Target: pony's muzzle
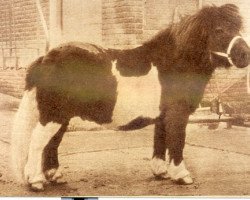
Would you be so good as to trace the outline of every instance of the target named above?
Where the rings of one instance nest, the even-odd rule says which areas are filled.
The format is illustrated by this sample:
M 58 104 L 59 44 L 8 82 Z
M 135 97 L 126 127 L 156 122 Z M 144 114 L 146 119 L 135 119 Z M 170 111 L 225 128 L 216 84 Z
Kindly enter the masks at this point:
M 249 65 L 250 61 L 250 49 L 246 43 L 243 39 L 242 39 L 238 41 L 232 49 L 230 57 L 231 57 L 232 61 L 236 67 L 241 68 L 247 67 Z
M 230 65 L 233 65 L 239 68 L 243 68 L 248 66 L 249 65 L 250 57 L 250 50 L 247 44 L 244 39 L 240 36 L 235 36 L 230 42 L 226 52 L 224 52 L 212 51 L 213 54 L 226 58 L 227 58 L 228 61 Z

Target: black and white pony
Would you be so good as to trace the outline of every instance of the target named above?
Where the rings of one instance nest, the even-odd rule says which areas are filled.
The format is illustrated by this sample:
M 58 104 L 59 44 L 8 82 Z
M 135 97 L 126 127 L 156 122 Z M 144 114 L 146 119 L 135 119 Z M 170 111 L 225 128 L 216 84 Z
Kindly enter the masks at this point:
M 136 48 L 127 50 L 105 49 L 96 45 L 81 43 L 68 43 L 53 49 L 32 63 L 27 72 L 25 91 L 17 113 L 12 134 L 11 146 L 12 164 L 15 173 L 19 179 L 30 185 L 33 190 L 43 190 L 45 182 L 51 181 L 58 182 L 62 176 L 61 172 L 57 170 L 59 166 L 58 157 L 58 147 L 72 117 L 78 116 L 85 120 L 93 121 L 99 124 L 108 124 L 115 122 L 117 129 L 126 130 L 143 127 L 149 124 L 155 123 L 154 148 L 152 163 L 152 171 L 155 176 L 163 176 L 167 174 L 173 180 L 183 184 L 191 184 L 193 181 L 183 161 L 183 150 L 185 142 L 185 129 L 188 122 L 189 115 L 194 112 L 202 98 L 205 87 L 214 71 L 218 67 L 228 68 L 233 65 L 242 68 L 249 65 L 249 47 L 239 34 L 242 27 L 242 19 L 239 14 L 238 7 L 232 4 L 227 4 L 219 7 L 213 6 L 205 7 L 192 16 L 185 17 L 178 23 L 172 24 L 151 40 Z M 133 84 L 141 83 L 140 87 L 129 86 Z M 139 107 L 134 110 L 132 104 Z M 158 83 L 153 87 L 152 82 Z

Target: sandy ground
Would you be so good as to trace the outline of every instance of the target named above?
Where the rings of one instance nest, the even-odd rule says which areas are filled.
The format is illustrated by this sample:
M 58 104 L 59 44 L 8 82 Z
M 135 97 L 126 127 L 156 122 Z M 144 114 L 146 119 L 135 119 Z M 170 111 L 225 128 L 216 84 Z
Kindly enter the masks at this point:
M 8 165 L 10 144 L 10 132 L 13 118 L 15 111 L 16 99 L 4 95 L 0 95 L 0 126 L 1 130 L 0 139 L 0 196 L 114 196 L 119 196 L 123 195 L 130 196 L 208 196 L 250 196 L 250 130 L 246 128 L 234 127 L 231 129 L 225 129 L 225 124 L 220 124 L 219 128 L 215 130 L 209 130 L 206 126 L 192 125 L 188 125 L 187 132 L 187 138 L 184 155 L 186 159 L 186 164 L 195 180 L 194 184 L 187 186 L 175 185 L 170 179 L 158 180 L 153 177 L 150 168 L 150 161 L 152 153 L 153 125 L 139 131 L 125 132 L 118 132 L 106 130 L 94 131 L 83 131 L 67 132 L 59 149 L 59 158 L 64 174 L 64 176 L 68 183 L 63 185 L 48 185 L 45 192 L 36 193 L 28 190 L 28 188 L 22 185 L 18 185 L 13 179 Z

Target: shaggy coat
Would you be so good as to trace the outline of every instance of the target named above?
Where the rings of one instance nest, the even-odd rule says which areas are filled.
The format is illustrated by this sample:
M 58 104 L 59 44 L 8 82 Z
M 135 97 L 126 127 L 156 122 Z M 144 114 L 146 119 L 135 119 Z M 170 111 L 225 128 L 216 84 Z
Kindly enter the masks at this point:
M 45 173 L 47 180 L 55 180 L 55 172 L 59 165 L 57 149 L 61 141 L 70 119 L 74 116 L 78 116 L 85 120 L 93 121 L 99 124 L 104 124 L 112 122 L 112 116 L 119 92 L 116 87 L 118 83 L 112 71 L 112 62 L 116 60 L 116 68 L 122 77 L 140 77 L 148 74 L 152 67 L 156 67 L 161 88 L 161 93 L 158 117 L 152 119 L 146 116 L 133 119 L 130 123 L 120 126 L 121 131 L 136 128 L 141 128 L 149 124 L 155 123 L 153 162 L 152 170 L 155 175 L 159 176 L 168 173 L 173 180 L 188 184 L 193 182 L 183 162 L 183 150 L 185 142 L 185 130 L 189 116 L 197 107 L 203 95 L 205 87 L 216 67 L 231 67 L 228 56 L 238 68 L 246 67 L 249 62 L 249 48 L 242 38 L 233 41 L 231 51 L 225 56 L 220 56 L 217 52 L 225 53 L 234 37 L 239 35 L 242 27 L 242 20 L 237 7 L 231 3 L 220 7 L 212 6 L 203 8 L 195 14 L 184 18 L 178 23 L 172 24 L 152 39 L 137 48 L 125 50 L 107 49 L 91 44 L 79 43 L 68 43 L 53 49 L 32 63 L 27 73 L 25 90 L 29 100 L 35 96 L 36 102 L 33 106 L 38 109 L 37 120 L 31 129 L 27 129 L 23 132 L 14 127 L 12 143 L 14 162 L 19 173 L 34 189 L 43 190 L 44 176 Z M 54 127 L 53 122 L 61 126 L 54 133 L 46 134 L 43 145 L 37 141 L 45 131 L 47 126 Z M 24 146 L 16 143 L 18 134 L 32 139 L 26 141 L 26 150 L 18 151 Z M 32 163 L 40 162 L 42 168 L 35 171 L 31 169 Z M 42 133 L 36 134 L 38 128 L 34 128 L 37 122 Z M 43 160 L 37 160 L 37 156 L 42 154 Z M 17 157 L 25 160 L 19 162 Z M 53 173 L 46 173 L 53 169 Z M 165 162 L 170 166 L 166 168 Z M 28 130 L 29 134 L 23 133 Z M 35 155 L 33 151 L 39 152 Z

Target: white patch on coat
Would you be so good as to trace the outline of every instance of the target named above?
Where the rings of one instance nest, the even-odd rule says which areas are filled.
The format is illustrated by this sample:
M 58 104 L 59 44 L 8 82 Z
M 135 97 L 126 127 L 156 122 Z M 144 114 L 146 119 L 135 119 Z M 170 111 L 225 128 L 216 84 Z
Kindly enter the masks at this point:
M 120 75 L 120 72 L 116 68 L 116 61 L 112 63 L 112 73 L 116 78 L 118 83 L 117 90 L 118 96 L 117 94 L 117 99 L 115 107 L 113 113 L 113 124 L 116 126 L 124 125 L 128 123 L 132 120 L 140 116 L 147 117 L 156 118 L 159 114 L 159 109 L 160 101 L 161 87 L 158 78 L 158 72 L 156 67 L 152 66 L 151 70 L 146 75 L 137 77 L 125 77 Z
M 18 182 L 23 182 L 24 180 L 24 168 L 28 158 L 28 153 L 30 141 L 31 134 L 33 129 L 37 123 L 38 121 L 39 116 L 39 112 L 37 108 L 36 93 L 36 88 L 33 88 L 33 89 L 29 91 L 27 90 L 25 91 L 22 99 L 20 103 L 19 108 L 15 116 L 11 136 L 11 166 L 13 173 L 16 177 Z
M 51 122 L 47 124 L 44 126 L 39 122 L 36 126 L 32 133 L 30 144 L 29 148 L 28 161 L 25 167 L 25 178 L 27 182 L 33 184 L 31 183 L 45 182 L 46 180 L 42 168 L 43 170 L 42 161 L 43 151 L 45 147 L 53 136 L 57 133 L 61 126 L 61 124 Z

